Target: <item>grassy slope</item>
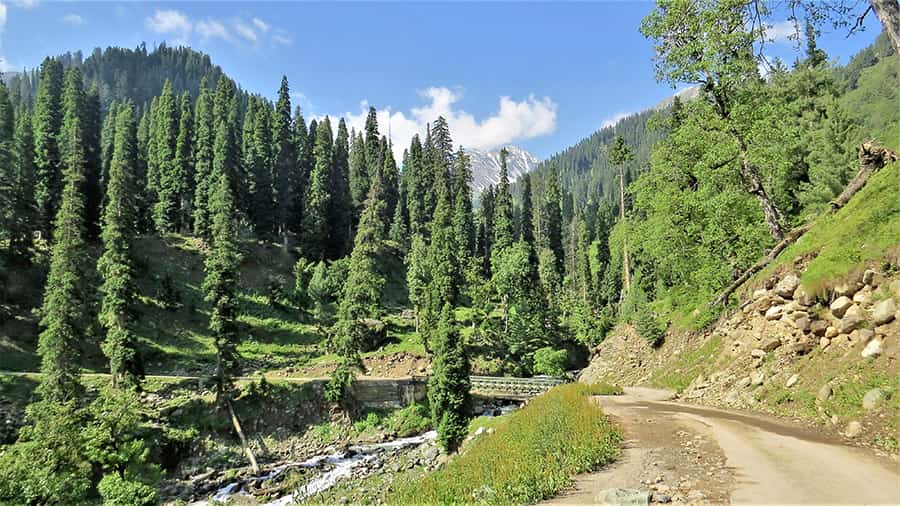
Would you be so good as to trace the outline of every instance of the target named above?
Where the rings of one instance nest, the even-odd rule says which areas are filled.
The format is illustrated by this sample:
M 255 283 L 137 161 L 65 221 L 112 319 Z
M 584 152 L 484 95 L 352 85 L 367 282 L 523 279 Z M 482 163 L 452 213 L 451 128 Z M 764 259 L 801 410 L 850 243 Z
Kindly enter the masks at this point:
M 147 374 L 202 375 L 211 372 L 215 357 L 213 341 L 207 328 L 209 309 L 202 295 L 203 259 L 198 242 L 188 237 L 172 235 L 164 238 L 141 238 L 136 245 L 139 290 L 141 295 L 136 330 Z M 269 280 L 274 276 L 282 280 L 286 293 L 291 293 L 293 285 L 292 269 L 296 255 L 273 244 L 253 242 L 244 244 L 245 255 L 241 270 L 240 317 L 244 339 L 239 348 L 247 370 L 277 370 L 330 360 L 334 357 L 325 354 L 325 340 L 303 312 L 286 300 L 278 307 L 270 305 L 266 296 Z M 39 358 L 36 354 L 38 328 L 36 315 L 29 308 L 12 310 L 16 317 L 0 325 L 0 370 L 33 371 L 39 369 Z M 374 355 L 403 351 L 423 353 L 423 348 L 407 321 L 389 318 L 388 340 L 382 349 L 367 354 Z M 26 306 L 37 307 L 40 303 L 40 275 L 23 272 L 20 278 L 20 300 L 27 300 Z M 107 366 L 98 345 L 100 337 L 94 339 L 84 349 L 84 371 L 104 372 Z M 176 309 L 166 309 L 160 297 L 162 282 L 166 275 L 170 277 L 180 302 Z M 395 302 L 404 296 L 393 284 L 388 297 Z

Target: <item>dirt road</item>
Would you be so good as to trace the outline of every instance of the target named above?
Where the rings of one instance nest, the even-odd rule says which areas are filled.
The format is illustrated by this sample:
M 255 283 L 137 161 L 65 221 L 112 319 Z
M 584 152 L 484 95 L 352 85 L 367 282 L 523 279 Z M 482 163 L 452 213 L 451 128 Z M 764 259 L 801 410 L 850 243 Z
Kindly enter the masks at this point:
M 627 488 L 649 491 L 655 500 L 696 503 L 777 504 L 900 504 L 900 469 L 897 462 L 880 459 L 809 430 L 791 426 L 772 418 L 671 402 L 667 393 L 650 389 L 626 388 L 626 395 L 597 398 L 606 413 L 623 428 L 626 440 L 623 456 L 618 462 L 595 473 L 578 477 L 574 488 L 550 500 L 545 504 L 596 504 L 597 493 L 610 488 Z

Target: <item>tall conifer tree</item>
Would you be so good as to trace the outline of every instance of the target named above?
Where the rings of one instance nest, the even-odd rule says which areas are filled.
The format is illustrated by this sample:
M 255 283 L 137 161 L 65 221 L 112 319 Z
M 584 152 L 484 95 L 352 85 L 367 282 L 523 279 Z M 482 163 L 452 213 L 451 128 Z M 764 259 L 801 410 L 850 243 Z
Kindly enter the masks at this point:
M 332 258 L 339 258 L 349 254 L 353 245 L 352 198 L 349 183 L 349 134 L 343 117 L 338 124 L 337 135 L 333 148 L 331 169 L 329 176 L 331 197 L 329 203 L 329 249 L 328 256 Z
M 508 152 L 504 147 L 500 152 L 500 179 L 494 199 L 493 208 L 493 250 L 498 251 L 511 245 L 514 241 L 513 201 L 510 193 L 507 160 Z
M 44 238 L 50 239 L 54 221 L 57 212 L 62 183 L 61 157 L 59 139 L 63 116 L 62 94 L 63 88 L 63 68 L 58 60 L 46 58 L 41 65 L 39 86 L 35 101 L 35 107 L 33 117 L 33 127 L 35 150 L 35 167 L 36 171 L 35 200 L 38 207 L 39 229 Z
M 454 164 L 452 184 L 454 197 L 454 206 L 453 225 L 457 238 L 459 249 L 457 255 L 462 266 L 466 265 L 469 259 L 475 255 L 475 229 L 470 187 L 472 175 L 470 160 L 461 146 L 454 157 Z
M 329 120 L 327 116 L 316 128 L 316 141 L 314 150 L 315 158 L 315 166 L 311 174 L 304 201 L 305 207 L 303 215 L 303 237 L 305 244 L 304 248 L 307 258 L 318 260 L 324 260 L 327 252 L 325 246 L 329 238 L 329 228 L 328 217 L 331 204 L 330 177 L 332 161 L 333 139 Z
M 273 175 L 274 187 L 274 197 L 276 213 L 275 226 L 279 234 L 286 240 L 295 198 L 302 194 L 294 194 L 292 190 L 298 189 L 295 174 L 297 159 L 296 149 L 292 137 L 291 106 L 289 84 L 286 76 L 282 76 L 272 123 L 274 139 L 273 143 L 274 159 Z
M 175 228 L 183 233 L 191 230 L 192 207 L 194 198 L 193 153 L 194 122 L 191 99 L 189 92 L 185 92 L 180 96 L 178 133 L 176 144 L 173 179 L 175 180 L 176 197 Z
M 149 185 L 155 196 L 153 215 L 155 225 L 158 232 L 175 232 L 177 228 L 177 218 L 180 205 L 180 200 L 178 192 L 179 178 L 179 172 L 176 162 L 176 152 L 179 126 L 178 115 L 178 104 L 170 81 L 166 80 L 163 86 L 162 93 L 158 98 L 153 125 L 155 132 L 155 171 L 149 175 Z
M 438 433 L 438 443 L 447 452 L 452 452 L 457 449 L 467 434 L 470 411 L 470 367 L 463 338 L 456 327 L 451 306 L 446 303 L 441 310 L 439 319 L 431 339 L 433 347 L 433 372 L 428 381 L 428 397 L 432 423 Z
M 106 330 L 106 338 L 102 347 L 105 354 L 109 359 L 113 385 L 137 386 L 141 372 L 133 329 L 133 312 L 137 294 L 132 247 L 137 225 L 136 203 L 134 198 L 137 182 L 134 178 L 137 159 L 137 146 L 133 108 L 129 102 L 124 102 L 119 109 L 116 119 L 116 133 L 107 187 L 107 203 L 104 211 L 102 237 L 104 249 L 98 263 L 98 269 L 102 278 L 102 304 L 99 320 Z
M 212 183 L 212 170 L 214 154 L 215 128 L 213 93 L 208 86 L 207 78 L 201 79 L 199 95 L 195 107 L 194 168 L 193 228 L 195 234 L 205 238 L 209 238 L 210 218 L 208 206 Z

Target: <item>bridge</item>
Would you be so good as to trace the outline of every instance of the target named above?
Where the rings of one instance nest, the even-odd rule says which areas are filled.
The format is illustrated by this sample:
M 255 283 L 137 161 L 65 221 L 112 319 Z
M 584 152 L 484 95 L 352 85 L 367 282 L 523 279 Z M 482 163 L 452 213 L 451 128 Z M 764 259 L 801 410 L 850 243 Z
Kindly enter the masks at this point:
M 356 401 L 367 407 L 392 408 L 405 406 L 424 399 L 427 395 L 428 376 L 414 376 L 406 378 L 376 378 L 359 376 L 355 379 L 351 388 L 351 394 Z M 567 382 L 563 379 L 551 378 L 530 378 L 470 376 L 472 396 L 485 398 L 522 401 L 543 393 L 556 386 Z
M 501 399 L 524 400 L 534 396 L 539 395 L 554 387 L 567 382 L 563 379 L 546 377 L 538 378 L 527 378 L 480 376 L 470 376 L 472 394 Z

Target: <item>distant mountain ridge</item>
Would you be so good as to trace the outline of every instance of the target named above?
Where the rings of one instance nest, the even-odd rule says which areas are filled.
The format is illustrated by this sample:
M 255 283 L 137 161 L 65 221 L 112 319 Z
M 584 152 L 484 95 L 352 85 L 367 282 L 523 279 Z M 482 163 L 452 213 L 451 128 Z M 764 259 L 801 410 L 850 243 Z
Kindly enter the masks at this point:
M 466 153 L 470 157 L 473 176 L 472 188 L 477 195 L 489 186 L 498 184 L 500 177 L 500 152 L 501 148 L 488 151 L 467 148 Z M 510 182 L 516 181 L 523 175 L 530 172 L 540 164 L 540 160 L 524 149 L 514 146 L 505 146 L 508 152 L 507 165 Z

